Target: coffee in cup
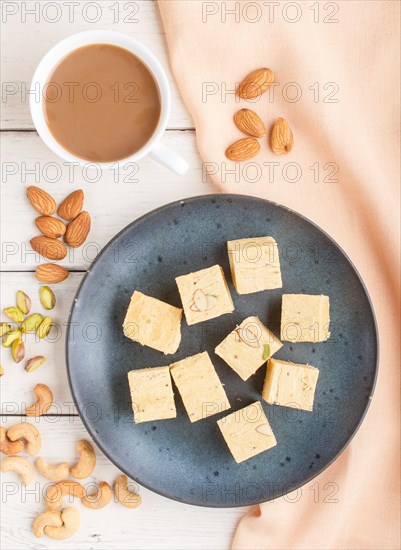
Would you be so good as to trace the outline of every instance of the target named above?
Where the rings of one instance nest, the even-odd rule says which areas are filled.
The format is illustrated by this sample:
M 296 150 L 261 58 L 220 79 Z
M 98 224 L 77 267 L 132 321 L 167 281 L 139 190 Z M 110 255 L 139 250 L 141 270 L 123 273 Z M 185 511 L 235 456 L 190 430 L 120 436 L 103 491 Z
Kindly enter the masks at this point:
M 60 61 L 49 76 L 44 96 L 43 107 L 46 123 L 52 135 L 63 148 L 75 156 L 87 161 L 103 163 L 117 161 L 129 157 L 139 151 L 150 140 L 158 125 L 161 111 L 161 100 L 158 85 L 151 71 L 142 60 L 126 49 L 112 44 L 101 43 L 84 46 L 73 50 Z

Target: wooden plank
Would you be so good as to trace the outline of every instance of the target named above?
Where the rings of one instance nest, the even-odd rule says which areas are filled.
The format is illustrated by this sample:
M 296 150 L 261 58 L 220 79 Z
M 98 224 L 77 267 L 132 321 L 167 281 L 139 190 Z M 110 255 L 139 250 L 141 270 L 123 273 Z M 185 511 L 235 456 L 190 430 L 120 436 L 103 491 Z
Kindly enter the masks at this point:
M 169 128 L 176 129 L 184 129 L 193 128 L 193 122 L 178 92 L 169 64 L 168 52 L 164 32 L 156 2 L 145 0 L 128 1 L 74 2 L 38 2 L 34 0 L 29 0 L 22 2 L 4 2 L 2 7 L 3 21 L 1 37 L 2 53 L 1 67 L 3 86 L 3 98 L 1 118 L 1 129 L 32 129 L 33 125 L 29 110 L 29 91 L 36 66 L 47 51 L 58 42 L 72 34 L 82 31 L 104 29 L 125 33 L 139 40 L 155 54 L 165 69 L 172 89 L 172 107 Z
M 137 164 L 117 170 L 102 170 L 94 168 L 77 167 L 63 161 L 51 152 L 35 132 L 7 132 L 3 134 L 2 145 L 1 229 L 2 239 L 1 270 L 33 271 L 44 260 L 32 251 L 28 241 L 39 233 L 34 223 L 37 213 L 32 209 L 25 196 L 28 185 L 38 185 L 51 193 L 58 202 L 78 187 L 85 190 L 84 208 L 92 215 L 92 229 L 85 245 L 78 249 L 70 249 L 66 258 L 59 263 L 73 269 L 86 270 L 100 249 L 119 231 L 135 219 L 158 206 L 190 196 L 214 192 L 210 183 L 203 181 L 201 161 L 196 149 L 194 131 L 168 131 L 163 138 L 163 143 L 177 151 L 189 162 L 190 168 L 186 176 L 178 176 L 148 157 Z
M 88 548 L 105 549 L 111 548 L 128 549 L 209 549 L 214 550 L 228 548 L 238 521 L 248 508 L 218 509 L 204 508 L 186 505 L 162 497 L 142 487 L 138 487 L 143 503 L 141 507 L 135 510 L 126 509 L 114 500 L 105 508 L 97 511 L 86 509 L 75 499 L 68 503 L 68 495 L 64 500 L 65 506 L 74 505 L 81 512 L 81 526 L 78 532 L 73 538 L 63 541 L 62 547 L 66 549 L 84 549 Z M 32 523 L 35 517 L 45 509 L 43 501 L 43 491 L 49 482 L 36 472 L 31 485 L 24 491 L 19 484 L 17 476 L 12 472 L 2 475 L 2 514 L 1 547 L 15 550 L 33 548 L 55 548 L 55 542 L 47 537 L 36 539 L 31 531 Z M 51 463 L 66 461 L 72 465 L 76 459 L 75 444 L 78 439 L 89 437 L 78 417 L 69 417 L 28 419 L 28 421 L 34 423 L 42 434 L 42 448 L 39 455 Z M 119 473 L 116 467 L 96 447 L 97 463 L 93 475 L 82 482 L 90 486 L 103 480 L 113 483 Z M 2 423 L 6 428 L 18 422 L 19 418 L 2 417 Z M 32 464 L 34 459 L 24 454 Z

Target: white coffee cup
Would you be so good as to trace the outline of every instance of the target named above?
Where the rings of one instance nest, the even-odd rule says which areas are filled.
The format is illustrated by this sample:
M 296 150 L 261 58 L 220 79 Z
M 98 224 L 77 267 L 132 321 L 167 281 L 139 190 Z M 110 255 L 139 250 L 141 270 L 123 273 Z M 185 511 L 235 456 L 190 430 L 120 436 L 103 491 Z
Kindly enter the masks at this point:
M 167 125 L 170 113 L 171 101 L 171 94 L 169 84 L 165 72 L 156 57 L 141 43 L 127 35 L 113 31 L 99 30 L 94 30 L 77 33 L 61 41 L 48 51 L 39 64 L 34 74 L 31 89 L 36 89 L 39 85 L 40 93 L 40 101 L 33 93 L 30 97 L 30 110 L 35 127 L 42 139 L 51 150 L 65 160 L 83 165 L 89 162 L 77 157 L 62 147 L 52 135 L 46 123 L 43 106 L 45 85 L 57 64 L 67 55 L 75 49 L 92 44 L 112 44 L 123 48 L 133 53 L 150 69 L 158 85 L 161 101 L 161 111 L 159 121 L 156 130 L 148 141 L 139 151 L 119 161 L 120 166 L 138 161 L 148 155 L 175 172 L 180 175 L 186 174 L 188 167 L 187 162 L 160 142 Z M 103 169 L 108 169 L 116 163 L 104 162 L 96 164 Z

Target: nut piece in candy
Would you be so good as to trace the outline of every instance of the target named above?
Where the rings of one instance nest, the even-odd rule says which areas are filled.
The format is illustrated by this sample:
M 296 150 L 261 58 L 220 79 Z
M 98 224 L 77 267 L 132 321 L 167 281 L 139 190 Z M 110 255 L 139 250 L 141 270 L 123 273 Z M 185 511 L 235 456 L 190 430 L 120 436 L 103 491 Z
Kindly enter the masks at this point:
M 292 149 L 294 144 L 294 140 L 293 135 L 288 123 L 285 119 L 280 117 L 278 118 L 273 127 L 270 138 L 272 150 L 277 155 L 281 155 L 289 153 Z
M 120 475 L 115 482 L 114 487 L 114 491 L 117 498 L 120 503 L 125 507 L 133 509 L 139 507 L 142 501 L 140 496 L 138 493 L 132 492 L 128 489 L 128 478 L 124 475 Z
M 66 229 L 66 225 L 62 221 L 57 218 L 49 216 L 41 216 L 35 219 L 35 223 L 40 232 L 47 237 L 56 239 L 62 237 L 65 233 Z
M 257 138 L 263 137 L 266 133 L 266 129 L 264 124 L 258 115 L 253 111 L 249 109 L 240 109 L 234 116 L 234 122 L 239 129 L 246 134 Z
M 24 315 L 26 315 L 30 312 L 31 306 L 31 300 L 29 296 L 24 292 L 20 290 L 18 290 L 16 297 L 17 307 L 21 310 Z
M 36 236 L 29 241 L 33 250 L 38 253 L 44 257 L 55 261 L 64 259 L 67 254 L 67 249 L 65 245 L 59 240 L 43 236 Z
M 70 500 L 72 497 L 82 499 L 85 495 L 85 490 L 83 486 L 78 482 L 70 480 L 65 480 L 57 483 L 49 487 L 46 492 L 45 501 L 48 507 L 54 510 L 62 507 L 63 502 L 63 498 L 68 495 Z
M 69 507 L 61 511 L 62 526 L 59 527 L 55 526 L 48 525 L 44 527 L 44 531 L 47 536 L 56 540 L 63 540 L 68 538 L 74 535 L 78 530 L 80 526 L 80 515 L 77 509 L 73 507 Z
M 1 472 L 13 471 L 20 475 L 21 481 L 26 487 L 32 481 L 33 473 L 33 468 L 30 462 L 25 458 L 17 456 L 9 456 L 1 460 L 0 465 Z
M 33 208 L 42 215 L 46 216 L 50 216 L 56 212 L 57 205 L 54 199 L 46 192 L 39 188 L 34 186 L 27 187 L 27 197 Z
M 72 247 L 80 247 L 85 241 L 89 233 L 91 225 L 91 220 L 90 216 L 88 212 L 84 211 L 79 214 L 67 227 L 65 238 L 66 242 Z
M 76 465 L 71 468 L 70 472 L 72 476 L 78 479 L 83 479 L 88 477 L 93 471 L 95 467 L 96 463 L 96 455 L 92 445 L 88 441 L 84 440 L 79 440 L 76 445 L 76 448 L 80 456 L 80 458 Z
M 28 332 L 32 332 L 36 331 L 38 327 L 39 327 L 43 320 L 43 315 L 42 315 L 38 313 L 34 313 L 25 318 L 25 319 L 21 324 L 21 329 L 24 333 Z
M 33 533 L 36 537 L 40 538 L 45 535 L 45 527 L 50 526 L 56 527 L 60 527 L 64 524 L 61 518 L 61 513 L 58 511 L 54 511 L 48 510 L 38 515 L 34 521 L 32 528 Z
M 258 141 L 254 138 L 244 138 L 235 142 L 230 146 L 226 150 L 225 154 L 228 159 L 234 161 L 244 161 L 254 157 L 259 153 L 260 149 L 260 145 Z
M 37 329 L 37 333 L 38 337 L 42 339 L 46 337 L 49 333 L 53 324 L 53 320 L 50 316 L 46 316 L 41 323 Z
M 45 264 L 39 265 L 36 269 L 35 275 L 38 281 L 45 283 L 55 284 L 61 282 L 66 279 L 69 275 L 69 271 L 65 268 L 56 264 L 47 263 Z
M 100 509 L 104 507 L 111 501 L 112 495 L 112 490 L 110 486 L 107 482 L 103 481 L 99 485 L 97 491 L 92 495 L 85 495 L 82 499 L 82 504 L 88 508 L 93 509 Z
M 0 323 L 0 338 L 4 336 L 6 334 L 11 331 L 11 327 L 9 324 L 2 322 L 4 323 Z
M 13 321 L 17 323 L 19 323 L 23 321 L 24 317 L 23 312 L 17 307 L 9 307 L 3 309 L 4 314 L 8 317 Z
M 40 416 L 46 413 L 50 408 L 53 402 L 53 396 L 52 392 L 48 386 L 44 384 L 37 384 L 34 389 L 34 393 L 37 399 L 36 403 L 26 408 L 25 413 L 28 416 Z
M 39 432 L 36 427 L 32 424 L 24 422 L 13 426 L 7 430 L 7 436 L 11 441 L 15 441 L 23 439 L 27 442 L 27 448 L 28 454 L 32 456 L 38 453 L 41 447 L 41 437 Z
M 11 441 L 7 436 L 7 431 L 4 427 L 0 427 L 0 452 L 7 455 L 16 455 L 24 450 L 24 444 L 22 440 Z
M 237 91 L 238 96 L 244 99 L 252 99 L 257 97 L 266 92 L 271 86 L 274 82 L 275 77 L 274 72 L 267 68 L 262 68 L 256 70 L 252 72 L 248 75 L 244 79 L 240 84 Z
M 4 375 L 5 373 L 3 368 L 1 364 L 0 366 L 0 377 Z
M 42 457 L 38 457 L 35 462 L 36 467 L 39 473 L 47 479 L 53 482 L 58 482 L 66 479 L 69 475 L 69 465 L 65 462 L 60 463 L 55 465 L 51 465 L 46 462 Z
M 6 334 L 5 338 L 4 338 L 2 343 L 3 347 L 11 347 L 14 341 L 18 339 L 21 339 L 22 333 L 20 329 L 14 329 Z
M 42 286 L 40 289 L 40 300 L 43 307 L 47 310 L 52 310 L 55 306 L 56 302 L 56 298 L 54 293 L 52 290 L 49 286 Z
M 25 365 L 25 368 L 26 372 L 32 372 L 34 371 L 44 363 L 46 359 L 44 356 L 35 356 L 27 361 Z
M 19 338 L 15 340 L 14 340 L 12 344 L 11 349 L 12 357 L 15 363 L 19 363 L 20 362 L 24 359 L 25 355 L 25 344 Z
M 83 207 L 84 195 L 83 190 L 79 189 L 67 196 L 64 200 L 60 205 L 58 209 L 58 213 L 64 220 L 71 221 L 77 217 L 80 213 Z

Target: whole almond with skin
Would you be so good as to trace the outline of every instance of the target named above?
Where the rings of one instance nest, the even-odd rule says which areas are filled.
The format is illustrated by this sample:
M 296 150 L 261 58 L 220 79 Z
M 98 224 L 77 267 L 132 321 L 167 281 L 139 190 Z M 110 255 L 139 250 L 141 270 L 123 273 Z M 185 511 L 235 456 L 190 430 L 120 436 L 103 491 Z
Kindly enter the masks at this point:
M 53 284 L 61 282 L 66 279 L 69 275 L 69 271 L 65 268 L 56 264 L 47 263 L 45 264 L 39 265 L 36 269 L 35 275 L 38 281 L 45 283 Z
M 237 91 L 238 96 L 244 99 L 252 99 L 257 97 L 263 94 L 270 88 L 274 81 L 275 77 L 274 73 L 270 69 L 266 68 L 261 68 L 250 73 L 240 84 Z
M 258 115 L 254 111 L 247 109 L 242 109 L 234 114 L 234 122 L 239 129 L 246 134 L 255 137 L 263 137 L 266 133 L 266 129 L 264 124 Z
M 68 224 L 66 232 L 65 237 L 66 242 L 72 247 L 80 247 L 85 241 L 87 237 L 90 230 L 91 224 L 91 220 L 90 216 L 88 212 L 84 211 L 79 214 L 73 221 Z
M 67 254 L 67 249 L 65 245 L 59 240 L 43 236 L 37 236 L 30 240 L 31 247 L 37 252 L 46 258 L 53 260 L 60 260 L 64 258 Z
M 288 123 L 285 119 L 280 117 L 274 124 L 272 130 L 270 139 L 273 152 L 277 155 L 281 155 L 289 153 L 292 150 L 294 143 L 293 135 Z
M 75 191 L 68 195 L 60 205 L 58 209 L 58 214 L 64 219 L 68 221 L 74 220 L 80 213 L 83 207 L 84 195 L 83 191 L 80 189 Z
M 228 159 L 234 161 L 242 161 L 247 160 L 255 156 L 259 153 L 260 149 L 260 144 L 256 139 L 252 138 L 244 138 L 235 142 L 226 150 L 225 154 Z
M 43 216 L 49 216 L 53 215 L 56 211 L 57 205 L 54 199 L 46 192 L 39 188 L 34 186 L 29 186 L 26 191 L 27 197 L 33 208 Z
M 65 234 L 66 230 L 66 225 L 62 221 L 57 218 L 49 216 L 41 216 L 35 219 L 35 223 L 37 227 L 42 234 L 48 237 L 57 239 Z

